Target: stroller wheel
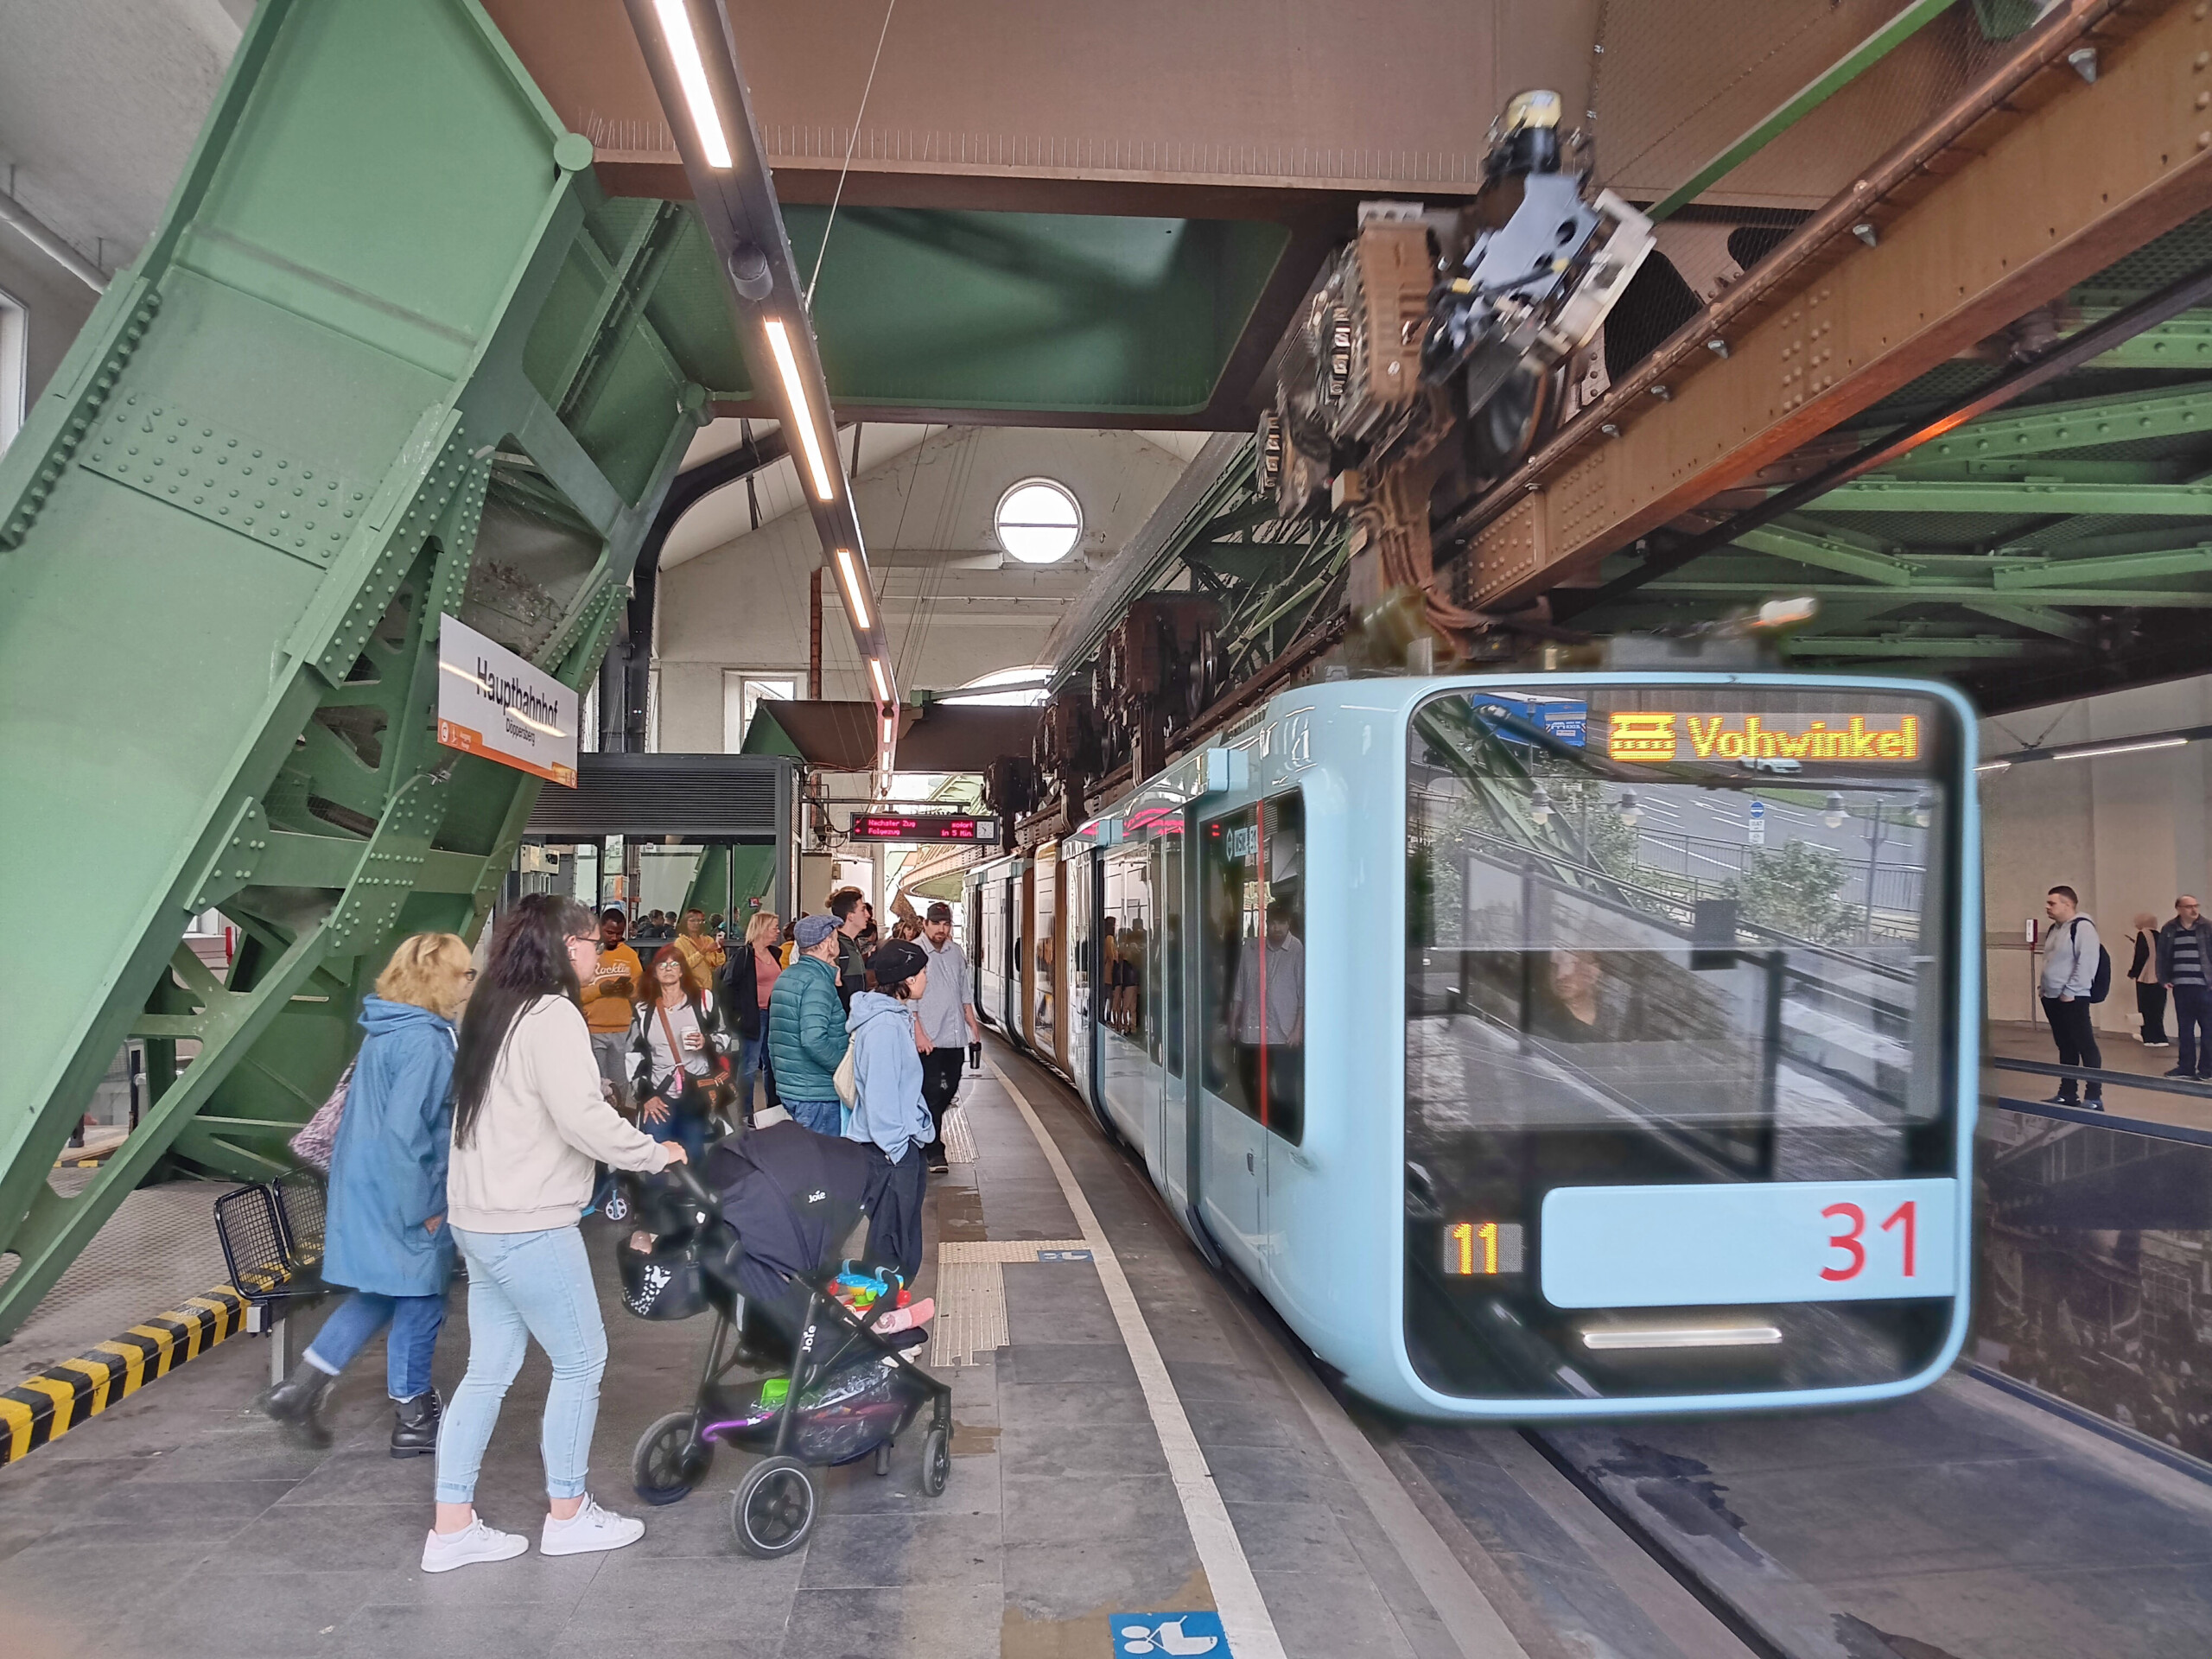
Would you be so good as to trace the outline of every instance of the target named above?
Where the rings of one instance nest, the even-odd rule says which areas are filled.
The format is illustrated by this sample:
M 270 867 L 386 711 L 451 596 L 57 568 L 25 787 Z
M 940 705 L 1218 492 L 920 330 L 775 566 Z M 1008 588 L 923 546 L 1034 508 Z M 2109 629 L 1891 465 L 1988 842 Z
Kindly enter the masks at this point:
M 712 1462 L 713 1446 L 699 1437 L 699 1415 L 691 1410 L 670 1414 L 652 1424 L 637 1443 L 632 1459 L 633 1489 L 641 1500 L 652 1505 L 668 1505 L 682 1500 L 705 1476 Z
M 927 1433 L 923 1447 L 922 1484 L 925 1494 L 933 1498 L 942 1495 L 948 1483 L 950 1464 L 949 1436 L 943 1427 L 933 1427 Z
M 805 1465 L 789 1457 L 772 1457 L 757 1464 L 748 1471 L 732 1499 L 732 1525 L 741 1548 L 756 1558 L 774 1559 L 795 1550 L 806 1541 L 816 1516 L 817 1492 Z
M 601 1213 L 608 1222 L 619 1224 L 629 1219 L 630 1207 L 628 1200 L 618 1187 L 612 1191 L 601 1208 Z

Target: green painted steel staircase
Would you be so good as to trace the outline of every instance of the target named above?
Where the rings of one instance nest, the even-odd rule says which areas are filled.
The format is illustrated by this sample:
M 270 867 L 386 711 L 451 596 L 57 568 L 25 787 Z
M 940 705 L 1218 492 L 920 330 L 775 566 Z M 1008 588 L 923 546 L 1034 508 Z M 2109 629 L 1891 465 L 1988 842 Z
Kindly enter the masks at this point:
M 7 995 L 0 1110 L 0 1338 L 15 1330 L 129 1191 L 166 1158 L 241 1179 L 284 1167 L 283 1140 L 321 1099 L 353 1045 L 354 1011 L 398 936 L 430 928 L 474 934 L 500 885 L 538 783 L 435 742 L 437 617 L 452 613 L 577 687 L 599 663 L 639 538 L 733 354 L 727 304 L 696 223 L 677 205 L 607 198 L 582 137 L 565 132 L 485 16 L 468 0 L 264 0 L 156 236 L 108 292 L 0 470 L 0 836 L 34 881 L 18 895 L 39 944 Z M 54 1160 L 124 1039 L 146 1039 L 152 1096 L 137 1130 L 75 1198 L 48 1185 Z M 181 942 L 191 916 L 216 906 L 242 931 L 236 962 L 218 979 Z

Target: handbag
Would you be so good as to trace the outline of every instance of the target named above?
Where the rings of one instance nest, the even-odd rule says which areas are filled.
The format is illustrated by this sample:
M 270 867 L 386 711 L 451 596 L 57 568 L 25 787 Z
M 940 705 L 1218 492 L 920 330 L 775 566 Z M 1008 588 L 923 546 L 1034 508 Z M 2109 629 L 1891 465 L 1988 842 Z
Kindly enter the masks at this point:
M 340 1124 L 356 1062 L 349 1061 L 324 1103 L 288 1143 L 296 1158 L 321 1174 L 328 1176 L 335 1136 Z
M 734 1089 L 728 1080 L 729 1063 L 726 1055 L 714 1055 L 718 1069 L 713 1076 L 702 1077 L 691 1073 L 683 1065 L 683 1052 L 675 1036 L 664 1003 L 656 1003 L 656 1012 L 683 1086 L 677 1097 L 671 1103 L 671 1109 L 690 1116 L 704 1116 L 728 1105 L 734 1098 Z M 701 1029 L 702 1045 L 707 1041 L 702 1023 Z
M 842 1103 L 849 1109 L 857 1107 L 859 1096 L 854 1048 L 850 1044 L 833 1075 L 833 1085 Z

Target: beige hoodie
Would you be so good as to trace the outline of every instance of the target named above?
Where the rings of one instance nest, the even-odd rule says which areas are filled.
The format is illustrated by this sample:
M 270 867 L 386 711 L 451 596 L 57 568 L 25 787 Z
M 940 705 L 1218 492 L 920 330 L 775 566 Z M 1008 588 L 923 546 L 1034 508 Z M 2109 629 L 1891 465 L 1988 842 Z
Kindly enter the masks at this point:
M 576 1224 L 594 1188 L 595 1160 L 626 1171 L 658 1172 L 668 1164 L 667 1149 L 622 1118 L 605 1100 L 585 1019 L 579 1007 L 564 997 L 547 995 L 518 1014 L 495 1064 L 469 1145 L 454 1144 L 449 1166 L 448 1219 L 465 1231 L 509 1233 L 543 1230 Z

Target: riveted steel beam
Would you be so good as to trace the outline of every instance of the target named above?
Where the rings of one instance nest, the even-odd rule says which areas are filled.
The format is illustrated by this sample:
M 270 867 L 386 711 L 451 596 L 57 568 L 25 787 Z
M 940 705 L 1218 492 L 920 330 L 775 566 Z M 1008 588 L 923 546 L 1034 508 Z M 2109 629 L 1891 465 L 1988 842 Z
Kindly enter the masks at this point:
M 1908 586 L 1913 582 L 1914 566 L 1888 552 L 1855 545 L 1846 535 L 1777 524 L 1748 531 L 1734 538 L 1733 544 L 1803 565 L 1858 576 L 1888 586 Z
M 2212 431 L 2212 390 L 2193 386 L 2044 404 L 2018 412 L 1988 416 L 1923 445 L 1894 470 L 1904 476 L 1955 469 L 1969 461 L 2031 456 L 2050 452 Z
M 2184 548 L 2101 556 L 2094 555 L 2031 563 L 2005 562 L 1993 569 L 1993 585 L 2003 591 L 2082 587 L 2107 582 L 2212 572 L 2212 543 L 2202 543 Z M 2126 589 L 2114 589 L 2113 598 L 2125 597 Z
M 2197 92 L 2212 89 L 2212 70 L 2195 67 L 2200 52 L 2212 66 L 2212 21 L 2188 4 L 2074 0 L 2048 15 L 2004 65 L 1797 231 L 1744 283 L 1713 303 L 1491 494 L 1469 548 L 1473 604 L 1501 609 L 1530 600 L 1772 463 L 2212 204 L 2212 145 L 2201 145 Z M 2086 40 L 2098 46 L 2100 73 L 2092 84 L 2066 65 L 2066 53 Z M 1712 338 L 1729 344 L 1726 358 L 1704 348 Z
M 1821 498 L 1812 510 L 1825 512 L 1967 513 L 2000 516 L 2078 516 L 2204 517 L 2212 514 L 2212 484 L 2106 484 L 1987 480 L 1904 480 L 1875 477 L 1852 481 Z
M 1801 583 L 1782 575 L 1740 576 L 1727 580 L 1674 580 L 1653 583 L 1640 591 L 1654 599 L 1679 598 L 1712 603 L 1741 603 L 1747 594 L 1764 590 L 1817 597 L 1823 604 L 1878 602 L 1889 607 L 1923 602 L 1961 603 L 1988 599 L 2007 590 L 1988 583 L 1971 584 L 1940 580 L 1916 582 L 1910 588 L 1881 588 L 1828 583 Z M 2212 609 L 2212 589 L 2132 589 L 2095 587 L 2056 587 L 2030 589 L 2036 602 L 2051 606 L 2107 609 Z
M 16 990 L 0 1081 L 0 1250 L 17 1259 L 0 1287 L 0 1338 L 16 1327 L 135 1184 L 171 1157 L 225 1177 L 260 1177 L 289 1166 L 283 1143 L 326 1094 L 356 1039 L 354 1014 L 398 937 L 426 930 L 474 934 L 508 870 L 538 781 L 435 742 L 440 617 L 455 615 L 578 688 L 602 654 L 638 543 L 705 407 L 705 391 L 643 304 L 681 211 L 608 202 L 591 171 L 591 145 L 563 130 L 473 0 L 263 0 L 155 238 L 112 285 L 0 467 L 0 707 L 35 715 L 0 722 L 0 837 L 42 847 L 46 877 L 72 912 L 72 944 Z M 144 1041 L 152 1095 L 136 1128 L 80 1192 L 64 1198 L 45 1179 L 121 1043 Z M 180 943 L 191 917 L 214 908 L 240 931 L 238 954 L 219 976 Z M 364 112 L 397 107 L 409 120 L 363 128 Z M 118 637 L 155 644 L 115 658 Z

